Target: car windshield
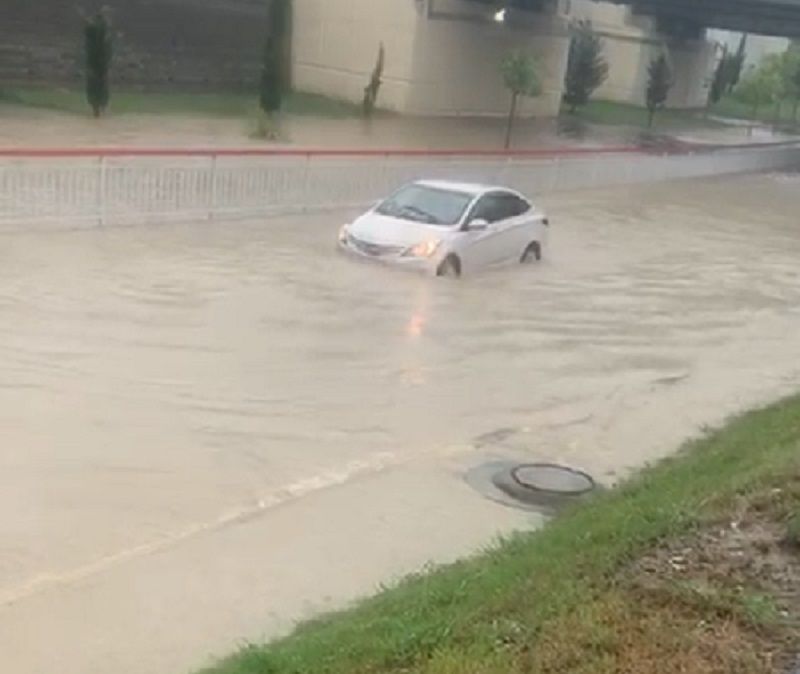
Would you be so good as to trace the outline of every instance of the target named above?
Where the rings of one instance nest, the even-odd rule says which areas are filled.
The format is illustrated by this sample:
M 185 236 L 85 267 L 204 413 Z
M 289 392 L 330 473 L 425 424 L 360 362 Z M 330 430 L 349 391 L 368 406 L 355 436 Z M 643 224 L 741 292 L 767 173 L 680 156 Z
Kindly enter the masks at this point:
M 383 215 L 435 225 L 452 226 L 460 222 L 464 212 L 471 202 L 473 197 L 467 193 L 438 188 L 417 184 L 413 184 L 401 189 L 377 207 L 376 212 Z

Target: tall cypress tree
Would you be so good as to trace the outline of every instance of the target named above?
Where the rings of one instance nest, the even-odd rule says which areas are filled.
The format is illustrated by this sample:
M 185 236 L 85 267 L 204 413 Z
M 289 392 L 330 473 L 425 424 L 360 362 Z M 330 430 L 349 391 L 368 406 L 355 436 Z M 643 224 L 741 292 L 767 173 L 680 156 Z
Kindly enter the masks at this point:
M 286 45 L 291 9 L 290 0 L 271 0 L 269 10 L 269 22 L 264 49 L 260 82 L 259 97 L 260 106 L 267 115 L 272 116 L 282 108 L 283 95 L 287 85 L 286 65 L 285 61 L 287 53 Z
M 728 93 L 731 93 L 740 81 L 747 55 L 746 51 L 748 35 L 743 33 L 736 53 L 729 61 L 729 71 L 727 75 Z
M 720 101 L 727 89 L 728 85 L 728 78 L 730 74 L 730 63 L 731 57 L 728 52 L 727 46 L 725 46 L 721 57 L 717 64 L 709 89 L 707 110 Z
M 570 44 L 569 55 L 563 100 L 573 113 L 588 102 L 592 94 L 608 77 L 609 66 L 603 54 L 603 43 L 601 38 L 593 31 L 590 22 L 579 22 L 577 26 L 575 33 Z
M 106 109 L 110 100 L 109 74 L 112 56 L 112 40 L 108 21 L 102 13 L 98 12 L 94 17 L 86 20 L 84 27 L 84 37 L 86 76 L 86 90 L 87 100 L 96 118 L 100 116 Z
M 650 63 L 648 71 L 649 75 L 646 93 L 646 101 L 649 114 L 648 119 L 648 126 L 652 126 L 657 110 L 663 107 L 666 102 L 669 92 L 673 84 L 672 73 L 666 57 L 663 53 Z

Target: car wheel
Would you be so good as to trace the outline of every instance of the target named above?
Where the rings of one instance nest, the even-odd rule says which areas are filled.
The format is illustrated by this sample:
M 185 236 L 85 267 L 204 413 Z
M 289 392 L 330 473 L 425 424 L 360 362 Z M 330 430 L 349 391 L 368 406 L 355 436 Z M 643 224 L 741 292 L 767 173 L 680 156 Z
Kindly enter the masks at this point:
M 529 263 L 533 261 L 540 261 L 542 257 L 541 247 L 538 242 L 532 242 L 525 250 L 523 253 L 520 261 L 524 264 Z
M 437 277 L 445 277 L 458 278 L 461 274 L 461 268 L 460 261 L 455 257 L 451 255 L 446 258 L 440 265 L 437 270 Z

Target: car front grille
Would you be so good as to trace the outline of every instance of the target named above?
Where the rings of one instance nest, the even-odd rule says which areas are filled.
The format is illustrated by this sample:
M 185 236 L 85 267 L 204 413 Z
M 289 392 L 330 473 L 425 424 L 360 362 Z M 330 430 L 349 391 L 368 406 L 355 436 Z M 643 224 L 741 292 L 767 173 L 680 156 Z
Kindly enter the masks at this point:
M 351 246 L 358 251 L 367 255 L 376 257 L 392 255 L 398 255 L 406 249 L 401 246 L 397 246 L 378 244 L 367 242 L 350 235 L 348 239 Z

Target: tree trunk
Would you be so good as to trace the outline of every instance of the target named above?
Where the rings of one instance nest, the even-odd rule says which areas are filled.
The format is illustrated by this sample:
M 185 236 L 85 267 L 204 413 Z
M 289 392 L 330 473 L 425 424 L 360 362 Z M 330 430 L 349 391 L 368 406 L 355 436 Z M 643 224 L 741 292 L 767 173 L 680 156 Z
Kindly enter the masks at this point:
M 512 96 L 506 132 L 505 143 L 505 149 L 509 149 L 511 145 L 512 133 L 517 104 L 518 94 L 513 91 Z
M 800 96 L 797 96 L 794 101 L 793 108 L 793 113 L 792 118 L 795 123 L 798 121 L 798 110 L 800 107 Z
M 656 111 L 655 108 L 649 108 L 648 111 L 648 128 L 652 128 L 654 121 Z

